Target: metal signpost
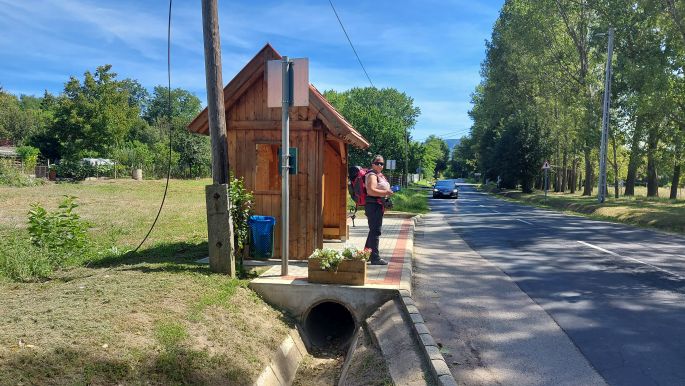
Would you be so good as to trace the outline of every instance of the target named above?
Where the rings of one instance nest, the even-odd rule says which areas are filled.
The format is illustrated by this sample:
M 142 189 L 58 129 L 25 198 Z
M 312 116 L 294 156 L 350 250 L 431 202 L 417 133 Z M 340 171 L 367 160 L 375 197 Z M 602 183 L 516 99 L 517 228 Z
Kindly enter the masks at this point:
M 281 176 L 282 180 L 281 205 L 281 276 L 288 276 L 289 245 L 289 177 L 290 173 L 289 120 L 289 107 L 294 106 L 309 106 L 308 58 L 290 59 L 284 55 L 281 60 L 267 61 L 267 84 L 268 88 L 267 103 L 268 107 L 281 107 L 282 111 Z
M 613 48 L 614 29 L 609 27 L 608 34 L 608 50 L 605 75 L 605 87 L 603 105 L 602 127 L 600 153 L 600 169 L 599 176 L 598 199 L 598 203 L 604 203 L 606 198 L 607 186 L 607 168 L 606 164 L 608 140 L 609 109 L 610 105 L 611 79 L 611 67 Z
M 548 189 L 548 183 L 549 181 L 548 174 L 550 167 L 549 162 L 546 160 L 541 168 L 544 169 L 545 175 L 544 187 L 545 191 L 545 200 L 547 199 Z

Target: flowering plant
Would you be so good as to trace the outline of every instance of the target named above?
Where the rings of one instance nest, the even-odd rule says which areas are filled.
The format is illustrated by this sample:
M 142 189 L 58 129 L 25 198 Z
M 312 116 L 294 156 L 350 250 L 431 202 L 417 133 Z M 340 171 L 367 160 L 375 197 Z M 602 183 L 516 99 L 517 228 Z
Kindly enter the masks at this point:
M 342 255 L 343 257 L 350 260 L 359 260 L 366 261 L 370 258 L 371 250 L 370 248 L 366 248 L 362 250 L 360 250 L 354 247 L 347 247 L 343 250 Z
M 309 258 L 316 258 L 320 259 L 320 265 L 321 269 L 329 271 L 336 271 L 340 263 L 343 259 L 343 257 L 338 251 L 331 249 L 316 249 Z

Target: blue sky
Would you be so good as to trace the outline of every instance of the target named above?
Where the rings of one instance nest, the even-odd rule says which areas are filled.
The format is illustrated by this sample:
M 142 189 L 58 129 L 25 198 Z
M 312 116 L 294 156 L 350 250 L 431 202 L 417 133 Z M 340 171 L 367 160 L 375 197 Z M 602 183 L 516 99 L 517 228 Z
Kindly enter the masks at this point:
M 471 124 L 467 114 L 470 107 L 470 95 L 479 81 L 479 68 L 485 52 L 485 43 L 504 0 L 343 1 L 334 0 L 334 4 L 372 80 L 377 87 L 393 87 L 411 96 L 422 111 L 411 137 L 420 140 L 432 134 L 454 139 L 466 133 Z M 40 95 L 46 90 L 59 94 L 70 75 L 81 78 L 84 72 L 109 62 L 120 78 L 134 78 L 150 90 L 158 84 L 166 85 L 166 29 L 168 0 L 117 1 L 91 0 L 0 0 L 0 85 L 10 93 Z M 310 80 L 319 90 L 334 89 L 340 91 L 369 84 L 342 31 L 327 0 L 305 1 L 235 1 L 219 0 L 219 11 L 224 82 L 228 82 L 267 41 L 283 55 L 310 58 Z M 200 0 L 175 0 L 172 12 L 172 86 L 189 90 L 206 101 Z

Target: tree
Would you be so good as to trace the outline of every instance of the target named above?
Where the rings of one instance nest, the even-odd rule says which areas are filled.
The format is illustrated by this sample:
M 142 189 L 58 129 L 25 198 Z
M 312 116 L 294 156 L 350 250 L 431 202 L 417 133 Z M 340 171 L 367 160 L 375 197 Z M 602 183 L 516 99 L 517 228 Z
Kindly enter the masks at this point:
M 168 117 L 170 113 L 172 117 L 183 119 L 187 123 L 191 122 L 194 117 L 198 115 L 201 110 L 201 103 L 199 99 L 189 91 L 179 88 L 171 89 L 171 113 L 169 110 L 169 92 L 167 88 L 161 85 L 155 87 L 146 112 L 145 117 L 149 124 L 153 124 L 157 120 L 163 117 Z
M 441 173 L 446 170 L 449 157 L 449 148 L 444 140 L 433 135 L 428 137 L 424 143 L 424 153 L 422 163 L 426 176 L 430 176 L 437 179 Z
M 371 144 L 368 150 L 351 149 L 349 158 L 352 164 L 361 165 L 369 165 L 373 154 L 382 154 L 386 159 L 396 159 L 399 165 L 405 166 L 405 160 L 409 160 L 408 148 L 410 144 L 410 132 L 413 128 L 420 113 L 420 109 L 414 106 L 412 98 L 392 88 L 377 89 L 369 87 L 366 88 L 355 88 L 340 93 L 333 90 L 326 91 L 324 95 L 328 100 Z
M 129 93 L 123 82 L 116 80 L 116 74 L 111 72 L 111 65 L 105 65 L 97 68 L 94 74 L 88 71 L 84 75 L 83 84 L 73 76 L 65 85 L 64 92 L 58 99 L 58 103 L 55 113 L 55 121 L 52 129 L 59 146 L 59 157 L 79 158 L 83 152 L 92 152 L 101 156 L 109 156 L 114 149 L 121 147 L 132 127 L 138 123 L 140 119 L 138 106 L 130 104 Z

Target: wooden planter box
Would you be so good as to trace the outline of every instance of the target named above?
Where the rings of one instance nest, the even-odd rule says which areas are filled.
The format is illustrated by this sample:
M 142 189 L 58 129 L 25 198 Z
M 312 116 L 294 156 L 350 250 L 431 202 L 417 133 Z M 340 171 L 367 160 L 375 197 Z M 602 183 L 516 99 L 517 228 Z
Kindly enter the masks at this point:
M 320 269 L 320 259 L 311 257 L 308 261 L 308 281 L 312 283 L 337 284 L 358 285 L 364 285 L 366 281 L 366 261 L 358 260 L 343 260 L 339 265 L 337 271 L 328 271 Z

